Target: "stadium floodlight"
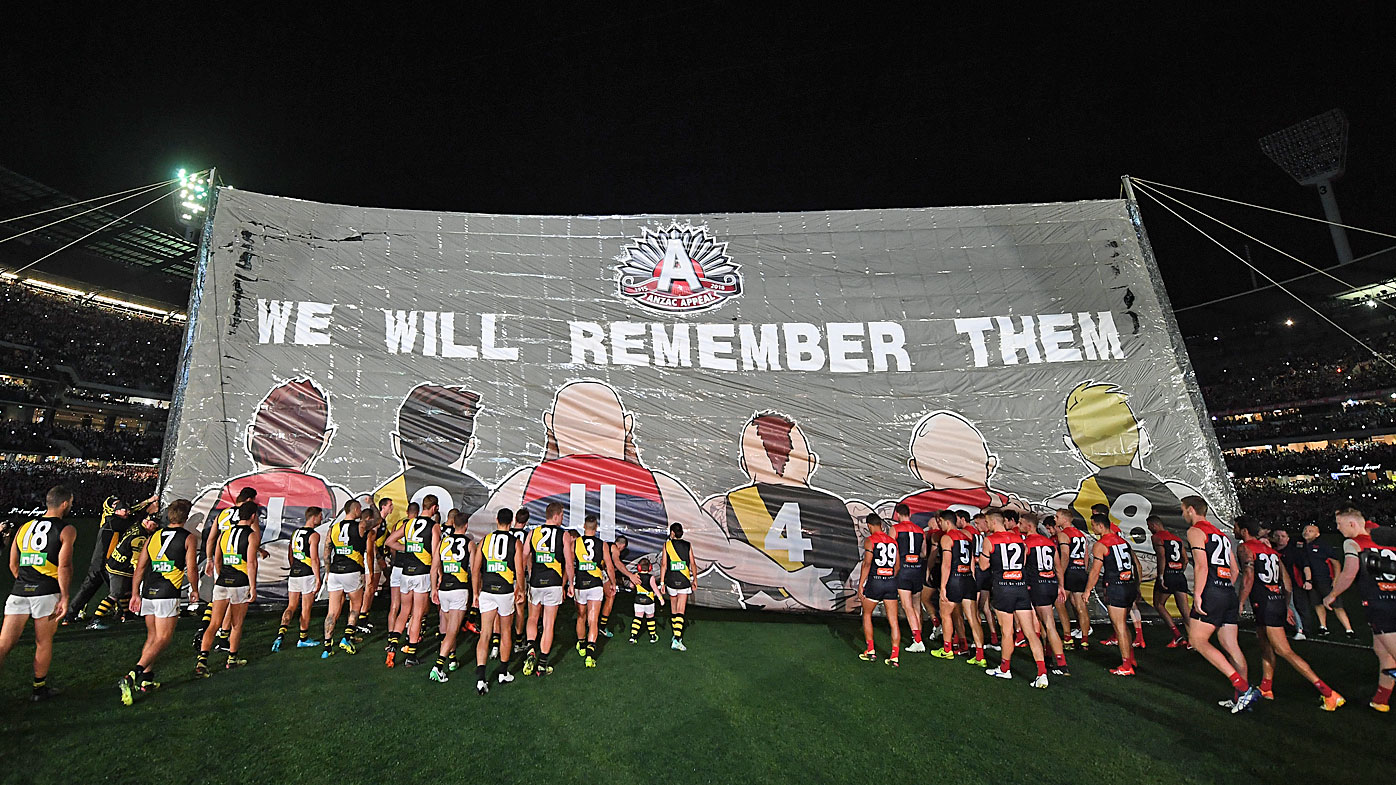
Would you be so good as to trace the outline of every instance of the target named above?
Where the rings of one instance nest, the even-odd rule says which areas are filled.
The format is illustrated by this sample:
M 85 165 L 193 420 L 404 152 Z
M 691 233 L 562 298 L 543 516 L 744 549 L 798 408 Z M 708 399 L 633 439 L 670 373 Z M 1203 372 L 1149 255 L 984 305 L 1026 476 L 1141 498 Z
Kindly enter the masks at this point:
M 1333 181 L 1341 177 L 1345 170 L 1349 123 L 1344 111 L 1336 108 L 1265 136 L 1258 141 L 1263 152 L 1298 183 L 1305 186 L 1315 186 L 1318 190 L 1340 264 L 1348 264 L 1354 260 L 1345 230 L 1340 225 L 1341 219 L 1333 189 Z
M 180 183 L 179 202 L 178 208 L 181 222 L 190 227 L 196 227 L 202 225 L 207 208 L 210 190 L 209 172 L 189 173 L 186 169 L 180 168 L 177 174 Z

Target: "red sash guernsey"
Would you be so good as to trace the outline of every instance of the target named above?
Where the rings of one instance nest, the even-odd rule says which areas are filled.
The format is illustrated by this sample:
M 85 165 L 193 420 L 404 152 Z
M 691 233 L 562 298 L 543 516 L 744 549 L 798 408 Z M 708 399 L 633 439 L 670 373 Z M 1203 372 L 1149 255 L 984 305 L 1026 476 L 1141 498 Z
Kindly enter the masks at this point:
M 332 492 L 323 479 L 291 469 L 271 469 L 230 479 L 223 487 L 207 521 L 213 522 L 222 510 L 235 507 L 236 494 L 245 486 L 257 490 L 257 501 L 261 508 L 263 544 L 276 540 L 290 537 L 296 530 L 304 527 L 306 507 L 317 506 L 326 511 L 327 518 L 335 512 L 336 502 Z
M 979 514 L 984 508 L 995 506 L 997 500 L 992 498 L 986 488 L 972 489 L 930 489 L 912 494 L 900 500 L 911 508 L 911 521 L 925 530 L 935 513 L 947 509 L 964 509 L 972 515 Z
M 668 522 L 660 493 L 653 474 L 642 466 L 621 460 L 591 455 L 574 455 L 543 462 L 533 469 L 523 496 L 523 504 L 537 521 L 544 519 L 547 505 L 557 501 L 566 507 L 565 528 L 582 531 L 585 514 L 595 514 L 599 520 L 599 533 L 604 541 L 613 541 L 617 533 L 628 537 L 630 547 L 644 553 L 658 553 L 668 535 Z

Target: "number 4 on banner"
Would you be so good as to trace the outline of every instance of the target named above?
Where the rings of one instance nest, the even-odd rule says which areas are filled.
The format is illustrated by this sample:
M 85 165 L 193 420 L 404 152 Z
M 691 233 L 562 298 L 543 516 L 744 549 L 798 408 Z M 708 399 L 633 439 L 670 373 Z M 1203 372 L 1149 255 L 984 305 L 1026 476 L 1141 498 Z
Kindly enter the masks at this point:
M 776 550 L 785 551 L 788 555 L 787 560 L 793 563 L 803 562 L 806 550 L 812 547 L 812 542 L 803 536 L 802 530 L 799 503 L 789 502 L 782 505 L 765 537 L 764 548 L 768 553 Z

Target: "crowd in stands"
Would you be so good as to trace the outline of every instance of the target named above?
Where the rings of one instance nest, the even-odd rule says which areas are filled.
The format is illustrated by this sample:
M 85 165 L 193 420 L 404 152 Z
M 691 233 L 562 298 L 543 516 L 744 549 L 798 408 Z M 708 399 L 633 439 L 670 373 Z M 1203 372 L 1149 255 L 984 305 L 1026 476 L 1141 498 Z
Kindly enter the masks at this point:
M 1396 369 L 1349 340 L 1338 338 L 1275 350 L 1276 346 L 1285 346 L 1281 337 L 1268 340 L 1228 341 L 1230 348 L 1204 349 L 1195 362 L 1204 397 L 1213 412 L 1254 407 L 1258 404 L 1277 404 L 1318 399 L 1396 387 Z M 1366 334 L 1363 341 L 1388 357 L 1396 356 L 1396 332 Z M 1267 351 L 1255 351 L 1256 345 L 1266 345 Z
M 1396 406 L 1380 402 L 1368 402 L 1341 407 L 1338 411 L 1315 412 L 1298 412 L 1276 416 L 1253 422 L 1215 422 L 1214 426 L 1219 440 L 1224 443 L 1231 443 L 1271 438 L 1281 436 L 1308 436 L 1340 433 L 1374 429 L 1390 430 L 1396 427 Z
M 44 403 L 44 397 L 32 386 L 26 384 L 10 382 L 0 382 L 0 401 L 20 403 Z
M 88 427 L 68 427 L 46 423 L 27 423 L 19 421 L 2 421 L 0 425 L 0 452 L 16 452 L 49 455 L 57 453 L 52 440 L 66 441 L 78 449 L 82 458 L 93 459 L 150 462 L 160 456 L 164 435 L 163 428 L 144 431 L 121 429 L 104 431 Z
M 7 462 L 0 471 L 0 515 L 8 514 L 12 510 L 30 510 L 43 507 L 44 496 L 51 487 L 61 483 L 75 492 L 73 515 L 95 516 L 100 514 L 103 500 L 110 495 L 133 502 L 149 497 L 154 491 L 158 472 L 153 468 L 123 467 L 98 467 L 55 462 L 38 464 Z
M 1325 477 L 1302 483 L 1287 483 L 1272 479 L 1238 482 L 1236 486 L 1241 510 L 1273 525 L 1295 527 L 1314 522 L 1323 530 L 1332 530 L 1334 526 L 1334 513 L 1337 508 L 1350 505 L 1362 510 L 1369 520 L 1389 524 L 1396 520 L 1396 487 L 1386 478 L 1373 479 L 1360 475 L 1336 479 Z
M 156 318 L 122 313 L 92 304 L 80 304 L 71 299 L 12 284 L 0 286 L 0 336 L 9 343 L 33 347 L 39 357 L 22 358 L 23 352 L 11 350 L 0 356 L 0 370 L 33 371 L 35 365 L 63 365 L 71 367 L 85 381 L 168 394 L 171 390 L 184 328 L 182 324 L 163 322 Z M 3 364 L 8 359 L 29 367 L 6 368 Z
M 1358 446 L 1338 447 L 1300 451 L 1268 451 L 1226 456 L 1227 468 L 1237 477 L 1264 477 L 1269 476 L 1284 477 L 1300 475 L 1325 475 L 1341 472 L 1347 467 L 1381 466 L 1386 471 L 1396 469 L 1396 444 L 1371 443 Z

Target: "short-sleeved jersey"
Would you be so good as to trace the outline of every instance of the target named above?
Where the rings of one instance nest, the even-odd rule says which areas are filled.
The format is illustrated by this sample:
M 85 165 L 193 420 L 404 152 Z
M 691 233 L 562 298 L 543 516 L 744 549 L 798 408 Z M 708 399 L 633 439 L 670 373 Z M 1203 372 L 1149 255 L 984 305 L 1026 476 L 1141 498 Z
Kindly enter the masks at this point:
M 580 533 L 586 514 L 601 515 L 605 506 L 608 515 L 613 508 L 618 534 L 626 535 L 632 546 L 649 553 L 658 552 L 669 528 L 662 498 L 653 473 L 641 465 L 622 460 L 594 455 L 572 455 L 542 462 L 531 471 L 521 500 L 533 519 L 545 520 L 548 503 L 559 502 L 569 510 L 565 525 Z M 574 509 L 571 502 L 574 488 L 585 499 L 584 510 Z M 614 508 L 602 503 L 602 498 L 614 498 Z
M 1135 566 L 1133 560 L 1132 552 L 1128 543 L 1120 534 L 1111 532 L 1100 538 L 1099 543 L 1107 547 L 1107 552 L 1103 560 L 1103 575 L 1107 586 L 1133 582 L 1135 575 Z
M 182 597 L 187 576 L 185 572 L 187 551 L 186 544 L 191 531 L 181 526 L 162 528 L 151 534 L 144 545 L 149 568 L 142 579 L 142 597 L 146 599 L 177 599 Z
M 289 577 L 305 577 L 314 575 L 314 565 L 318 560 L 318 554 L 314 553 L 311 544 L 312 535 L 316 532 L 314 528 L 304 526 L 294 531 L 291 537 L 289 551 Z
M 1268 542 L 1258 539 L 1244 541 L 1244 546 L 1253 558 L 1254 577 L 1250 597 L 1251 602 L 1258 604 L 1274 601 L 1284 603 L 1286 598 L 1282 576 L 1284 568 L 1281 556 Z
M 1377 572 L 1365 557 L 1371 552 L 1375 552 L 1388 560 L 1396 560 L 1396 549 L 1377 544 L 1368 533 L 1344 542 L 1344 554 L 1356 556 L 1359 560 L 1359 570 L 1356 583 L 1364 603 L 1380 602 L 1385 603 L 1396 602 L 1396 574 Z
M 1183 537 L 1166 530 L 1162 530 L 1153 536 L 1155 551 L 1161 551 L 1162 560 L 1158 566 L 1159 575 L 1168 574 L 1184 575 L 1187 544 Z
M 871 560 L 869 566 L 869 575 L 864 577 L 868 580 L 887 580 L 895 578 L 901 563 L 897 539 L 882 531 L 875 531 L 867 538 L 865 547 L 871 554 Z
M 926 536 L 922 528 L 909 521 L 905 521 L 894 524 L 893 529 L 893 535 L 897 542 L 900 561 L 899 570 L 913 573 L 924 568 L 923 550 Z
M 951 541 L 951 547 L 949 555 L 951 559 L 951 576 L 958 575 L 972 576 L 974 556 L 972 550 L 972 537 L 963 530 L 953 528 L 943 533 L 943 537 L 948 537 Z
M 404 575 L 429 575 L 431 564 L 431 543 L 434 520 L 427 517 L 418 517 L 404 524 L 402 542 L 403 548 L 402 552 L 403 558 L 401 567 Z
M 795 571 L 807 566 L 831 569 L 833 579 L 844 580 L 857 568 L 858 546 L 855 526 L 844 501 L 824 491 L 804 486 L 756 483 L 727 493 L 726 529 L 730 535 L 762 551 L 788 571 Z
M 249 548 L 252 529 L 249 525 L 238 523 L 219 535 L 218 546 L 219 561 L 216 584 L 225 587 L 240 587 L 249 585 Z
M 14 541 L 18 549 L 19 570 L 10 593 L 19 596 L 39 596 L 59 593 L 58 571 L 61 548 L 61 533 L 71 525 L 59 518 L 41 517 L 27 522 L 18 529 Z
M 666 560 L 665 584 L 667 588 L 677 589 L 692 588 L 694 573 L 691 544 L 685 540 L 672 538 L 665 541 L 664 552 L 661 557 Z
M 580 590 L 602 586 L 604 571 L 604 552 L 605 544 L 599 536 L 582 534 L 574 538 L 574 554 L 575 560 L 574 587 Z
M 113 575 L 128 577 L 132 577 L 134 573 L 135 563 L 141 550 L 149 537 L 149 533 L 141 523 L 136 523 L 119 534 L 116 543 L 104 565 L 107 572 Z
M 356 519 L 342 519 L 332 524 L 329 531 L 331 553 L 329 571 L 336 574 L 364 573 L 366 540 L 366 535 L 360 530 L 360 521 Z
M 1336 577 L 1331 560 L 1336 563 L 1339 559 L 1336 552 L 1328 545 L 1317 540 L 1304 545 L 1307 563 L 1315 581 L 1330 582 Z
M 439 591 L 450 591 L 470 588 L 470 556 L 469 547 L 470 539 L 464 531 L 458 532 L 452 528 L 443 526 L 441 530 L 438 553 L 441 564 L 441 575 L 438 587 Z
M 1087 536 L 1080 530 L 1073 526 L 1063 527 L 1061 533 L 1066 539 L 1067 553 L 1064 568 L 1064 572 L 1084 572 L 1089 570 L 1089 550 Z
M 333 492 L 323 479 L 294 469 L 274 468 L 254 472 L 228 481 L 222 488 L 213 508 L 214 514 L 221 516 L 222 512 L 236 507 L 236 497 L 242 488 L 251 487 L 257 491 L 256 499 L 260 507 L 262 539 L 264 543 L 289 537 L 295 530 L 304 527 L 306 508 L 314 506 L 333 511 L 338 505 Z
M 528 585 L 535 588 L 563 586 L 565 569 L 565 558 L 563 549 L 565 545 L 565 530 L 560 526 L 545 524 L 533 529 L 529 534 L 531 564 L 528 565 Z
M 1192 526 L 1206 535 L 1204 547 L 1207 573 L 1207 584 L 1224 588 L 1235 588 L 1232 565 L 1233 561 L 1233 545 L 1231 539 L 1212 524 L 1204 519 L 1200 519 Z
M 1037 533 L 1031 533 L 1024 538 L 1024 544 L 1027 549 L 1027 576 L 1029 583 L 1036 585 L 1056 583 L 1059 578 L 1056 567 L 1057 543 L 1045 536 Z
M 1002 531 L 988 534 L 986 538 L 986 545 L 989 550 L 989 570 L 995 585 L 1006 587 L 1023 587 L 1027 585 L 1025 569 L 1027 553 L 1023 537 L 1017 531 Z
M 494 530 L 487 533 L 481 541 L 482 568 L 481 591 L 493 594 L 505 594 L 515 592 L 515 576 L 517 540 L 507 531 Z

